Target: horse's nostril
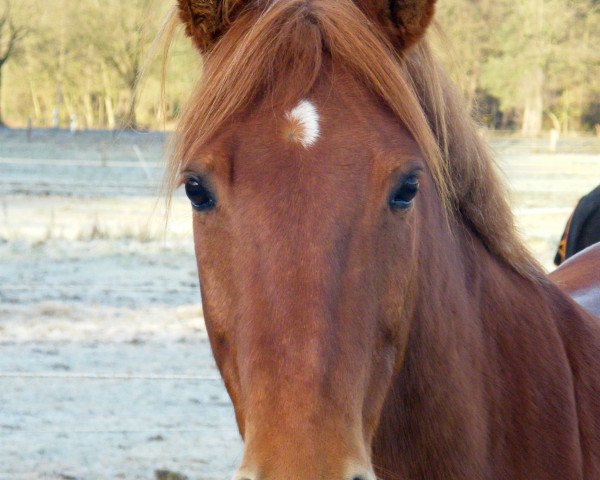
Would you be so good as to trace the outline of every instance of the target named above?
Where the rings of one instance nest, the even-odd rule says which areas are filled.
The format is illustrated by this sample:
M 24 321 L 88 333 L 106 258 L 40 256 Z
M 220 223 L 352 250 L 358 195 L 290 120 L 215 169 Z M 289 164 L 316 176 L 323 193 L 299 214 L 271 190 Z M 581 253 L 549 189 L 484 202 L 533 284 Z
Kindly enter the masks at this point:
M 353 475 L 348 479 L 351 480 L 377 480 L 375 475 L 372 473 L 361 473 L 363 474 Z

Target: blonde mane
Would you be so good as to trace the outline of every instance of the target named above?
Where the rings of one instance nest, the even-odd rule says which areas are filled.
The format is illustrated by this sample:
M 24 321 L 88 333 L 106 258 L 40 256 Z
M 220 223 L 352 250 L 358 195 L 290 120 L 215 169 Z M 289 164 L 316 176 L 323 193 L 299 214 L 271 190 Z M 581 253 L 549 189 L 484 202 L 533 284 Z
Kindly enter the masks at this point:
M 342 65 L 388 105 L 418 143 L 427 160 L 449 219 L 462 222 L 478 236 L 490 252 L 522 275 L 531 278 L 541 278 L 540 269 L 517 236 L 513 218 L 492 158 L 463 104 L 462 96 L 455 89 L 434 57 L 426 41 L 422 41 L 402 57 L 396 52 L 378 27 L 369 20 L 351 0 L 294 0 L 282 1 L 272 0 L 261 8 L 252 3 L 232 24 L 225 35 L 205 58 L 203 76 L 183 112 L 174 139 L 168 171 L 168 188 L 175 188 L 181 168 L 198 153 L 199 149 L 236 114 L 245 110 L 258 98 L 268 95 L 280 101 L 301 97 L 309 92 L 321 73 L 325 56 L 330 56 L 334 65 Z

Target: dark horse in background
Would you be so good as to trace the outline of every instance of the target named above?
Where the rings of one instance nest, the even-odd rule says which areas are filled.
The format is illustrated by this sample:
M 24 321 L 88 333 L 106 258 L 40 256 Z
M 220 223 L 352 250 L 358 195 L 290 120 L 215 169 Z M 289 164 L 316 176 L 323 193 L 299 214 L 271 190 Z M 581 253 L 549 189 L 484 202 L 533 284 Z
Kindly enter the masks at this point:
M 550 278 L 565 291 L 571 295 L 580 305 L 600 316 L 600 293 L 597 287 L 600 283 L 600 243 L 596 243 L 574 255 L 561 264 L 556 270 L 551 273 Z
M 599 251 L 588 252 L 549 279 L 521 243 L 492 158 L 455 89 L 436 60 L 424 36 L 435 10 L 435 0 L 178 0 L 178 15 L 204 58 L 202 79 L 183 112 L 170 166 L 171 188 L 184 184 L 193 209 L 193 226 L 205 319 L 213 353 L 233 403 L 245 449 L 237 480 L 600 480 L 600 333 L 599 310 L 584 310 L 585 298 L 599 298 Z
M 571 217 L 568 222 L 561 240 L 554 262 L 557 266 L 562 264 L 566 260 L 579 252 L 596 243 L 600 242 L 600 185 L 579 201 Z

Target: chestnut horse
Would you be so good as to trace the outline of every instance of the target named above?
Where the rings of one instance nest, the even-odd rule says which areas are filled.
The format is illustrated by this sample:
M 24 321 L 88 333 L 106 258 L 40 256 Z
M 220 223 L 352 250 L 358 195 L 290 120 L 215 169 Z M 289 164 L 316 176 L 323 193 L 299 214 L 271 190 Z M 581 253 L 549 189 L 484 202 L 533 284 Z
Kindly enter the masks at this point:
M 491 158 L 459 97 L 434 58 L 423 36 L 434 14 L 435 0 L 179 0 L 179 16 L 204 58 L 204 75 L 183 113 L 170 167 L 172 185 L 183 184 L 194 209 L 193 226 L 205 317 L 214 356 L 232 400 L 245 449 L 237 480 L 387 480 L 512 479 L 600 479 L 600 322 L 549 281 L 516 236 L 511 214 Z
M 600 242 L 600 185 L 593 190 L 593 191 L 581 198 L 568 221 L 558 248 L 554 261 L 555 265 L 559 266 L 566 260 L 579 252 L 596 243 Z

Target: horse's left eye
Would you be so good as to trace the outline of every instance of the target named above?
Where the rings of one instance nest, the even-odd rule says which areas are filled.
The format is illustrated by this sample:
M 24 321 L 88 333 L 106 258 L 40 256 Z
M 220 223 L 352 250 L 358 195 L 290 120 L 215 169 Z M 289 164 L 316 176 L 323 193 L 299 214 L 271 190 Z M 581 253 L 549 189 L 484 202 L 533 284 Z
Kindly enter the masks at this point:
M 417 175 L 412 175 L 402 180 L 401 184 L 395 189 L 390 197 L 389 202 L 390 207 L 394 210 L 403 210 L 410 207 L 419 190 L 419 180 Z
M 193 208 L 197 211 L 204 212 L 213 209 L 216 205 L 216 199 L 213 193 L 208 188 L 202 180 L 194 177 L 186 179 L 185 188 L 186 194 L 191 202 Z

